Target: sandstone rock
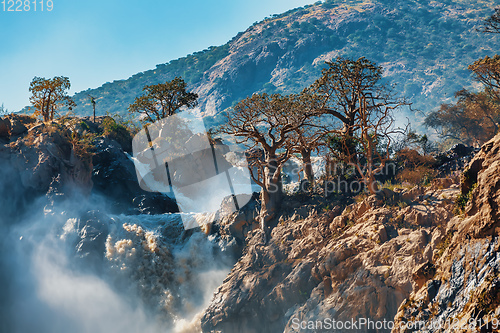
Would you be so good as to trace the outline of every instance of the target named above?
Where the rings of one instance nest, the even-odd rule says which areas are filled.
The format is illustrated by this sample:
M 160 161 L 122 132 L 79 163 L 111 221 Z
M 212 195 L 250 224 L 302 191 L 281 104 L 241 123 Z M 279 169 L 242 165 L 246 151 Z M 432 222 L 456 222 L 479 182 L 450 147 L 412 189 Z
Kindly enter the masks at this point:
M 395 318 L 395 325 L 410 319 L 426 322 L 430 328 L 428 332 L 441 332 L 439 323 L 458 318 L 464 323 L 480 324 L 478 327 L 480 331 L 493 331 L 492 321 L 500 312 L 498 273 L 500 266 L 500 245 L 498 237 L 500 222 L 499 214 L 500 192 L 500 135 L 498 135 L 484 145 L 465 169 L 461 184 L 462 194 L 471 193 L 465 216 L 452 217 L 444 228 L 434 228 L 430 243 L 423 254 L 427 259 L 432 249 L 434 262 L 417 267 L 414 276 L 418 288 L 422 287 L 427 279 L 434 275 L 425 288 L 414 290 L 406 303 L 401 305 Z M 403 332 L 403 329 L 396 329 L 392 332 Z M 476 328 L 467 326 L 472 332 Z
M 451 178 L 437 178 L 432 181 L 432 186 L 439 189 L 448 188 L 455 183 L 455 180 Z
M 486 235 L 498 235 L 500 228 L 500 135 L 498 135 L 484 145 L 468 167 L 464 172 L 464 182 L 462 186 L 462 193 L 467 193 L 472 191 L 468 206 L 466 208 L 466 215 L 471 217 L 470 229 L 474 237 L 480 238 Z
M 412 188 L 413 189 L 403 191 L 401 195 L 401 200 L 408 202 L 414 201 L 418 196 L 423 194 L 425 189 L 419 186 L 416 186 Z
M 320 214 L 309 214 L 304 218 L 295 213 L 290 219 L 284 218 L 273 230 L 268 244 L 261 241 L 261 233 L 248 233 L 246 249 L 233 270 L 219 289 L 204 315 L 202 325 L 204 331 L 275 332 L 294 332 L 292 325 L 293 320 L 322 320 L 326 318 L 341 320 L 362 317 L 378 320 L 392 320 L 401 302 L 409 296 L 416 284 L 412 277 L 417 267 L 429 261 L 429 253 L 423 254 L 425 248 L 432 252 L 431 239 L 437 243 L 437 235 L 452 216 L 448 213 L 454 203 L 436 198 L 446 190 L 438 190 L 428 194 L 428 207 L 417 197 L 413 198 L 418 205 L 411 205 L 401 210 L 390 205 L 379 205 L 381 200 L 372 195 L 361 202 L 347 206 L 338 217 L 330 211 Z M 417 214 L 419 205 L 427 209 L 422 214 L 423 222 L 418 226 L 414 220 L 404 222 L 408 215 Z M 400 224 L 406 223 L 409 228 L 402 230 Z
M 433 278 L 436 272 L 436 269 L 434 265 L 430 262 L 425 262 L 427 263 L 422 264 L 415 269 L 412 276 L 415 281 L 417 285 L 417 290 L 421 288 L 429 279 Z

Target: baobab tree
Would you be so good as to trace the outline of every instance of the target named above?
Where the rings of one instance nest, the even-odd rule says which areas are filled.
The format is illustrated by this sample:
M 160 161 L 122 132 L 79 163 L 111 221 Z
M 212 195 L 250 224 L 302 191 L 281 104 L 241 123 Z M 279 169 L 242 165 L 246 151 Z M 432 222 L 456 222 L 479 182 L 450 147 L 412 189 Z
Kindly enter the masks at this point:
M 313 84 L 312 88 L 319 102 L 321 112 L 334 116 L 341 124 L 340 128 L 330 132 L 335 133 L 333 146 L 337 148 L 337 157 L 347 163 L 355 166 L 362 180 L 371 193 L 375 193 L 378 189 L 375 180 L 375 175 L 382 170 L 389 158 L 391 135 L 404 131 L 395 128 L 393 112 L 401 107 L 411 105 L 403 98 L 396 98 L 390 88 L 381 82 L 383 71 L 381 67 L 363 57 L 356 60 L 347 59 L 339 57 L 333 62 L 327 62 L 328 67 L 324 69 L 320 78 Z M 381 141 L 385 141 L 384 148 L 380 150 Z
M 264 93 L 256 94 L 241 101 L 233 108 L 233 112 L 228 113 L 226 122 L 220 127 L 219 131 L 236 137 L 238 143 L 245 144 L 248 148 L 248 156 L 250 173 L 253 181 L 261 187 L 261 204 L 260 221 L 261 227 L 267 234 L 268 230 L 268 222 L 277 216 L 277 212 L 280 210 L 283 193 L 282 186 L 281 171 L 284 164 L 291 156 L 296 145 L 293 133 L 299 128 L 307 125 L 313 114 L 311 110 L 302 108 L 298 95 L 283 96 L 278 94 L 269 95 Z
M 370 193 L 374 194 L 378 192 L 379 188 L 375 176 L 386 171 L 386 164 L 390 159 L 391 147 L 394 136 L 406 133 L 408 126 L 401 128 L 395 126 L 394 110 L 401 106 L 397 104 L 393 105 L 374 104 L 369 102 L 371 96 L 369 94 L 360 97 L 360 107 L 357 113 L 354 124 L 352 128 L 348 128 L 350 136 L 340 131 L 331 139 L 330 144 L 333 153 L 337 158 L 350 165 L 355 167 L 363 183 Z

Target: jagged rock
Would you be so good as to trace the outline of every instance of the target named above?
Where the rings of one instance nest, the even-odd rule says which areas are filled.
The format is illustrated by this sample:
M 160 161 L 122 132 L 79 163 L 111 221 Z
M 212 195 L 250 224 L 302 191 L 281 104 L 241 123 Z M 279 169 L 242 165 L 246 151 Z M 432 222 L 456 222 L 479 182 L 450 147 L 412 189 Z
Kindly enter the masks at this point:
M 36 122 L 36 119 L 30 116 L 26 115 L 14 114 L 10 114 L 10 115 L 6 117 L 8 118 L 10 122 L 9 135 L 12 137 L 18 136 L 27 132 L 28 131 L 28 127 L 27 126 Z
M 487 235 L 498 235 L 500 231 L 500 135 L 497 135 L 483 146 L 470 165 L 464 172 L 464 179 L 471 183 L 462 185 L 462 193 L 472 191 L 468 206 L 466 208 L 466 215 L 470 217 L 470 230 L 475 238 L 481 238 Z
M 448 177 L 449 178 L 437 178 L 432 181 L 433 188 L 434 187 L 440 189 L 452 187 L 450 186 L 456 183 L 456 180 Z
M 436 269 L 432 262 L 427 262 L 423 264 L 422 264 L 416 268 L 413 274 L 413 278 L 417 284 L 417 289 L 419 289 L 430 279 L 434 276 L 436 272 Z
M 418 285 L 412 276 L 419 266 L 426 263 L 440 244 L 439 237 L 447 233 L 443 228 L 452 217 L 453 197 L 459 194 L 459 190 L 455 188 L 449 193 L 451 200 L 443 197 L 450 189 L 429 188 L 427 192 L 417 188 L 412 195 L 415 202 L 402 209 L 396 206 L 400 194 L 386 190 L 387 197 L 370 196 L 361 202 L 347 206 L 340 215 L 336 212 L 313 213 L 313 206 L 308 208 L 310 214 L 295 214 L 283 218 L 273 230 L 267 243 L 262 242 L 262 232 L 248 232 L 247 244 L 240 259 L 215 295 L 202 320 L 203 331 L 246 332 L 296 332 L 293 325 L 296 320 L 314 321 L 326 319 L 347 320 L 362 317 L 374 320 L 392 320 L 400 304 Z M 420 212 L 422 205 L 426 205 L 422 218 L 426 223 L 419 224 L 407 217 Z
M 424 193 L 424 188 L 420 186 L 416 186 L 408 190 L 406 190 L 402 192 L 401 196 L 401 200 L 408 202 L 414 201 L 416 198 Z
M 494 331 L 493 320 L 497 320 L 500 313 L 500 305 L 498 272 L 500 268 L 500 245 L 498 235 L 500 223 L 499 209 L 500 197 L 500 135 L 498 135 L 484 145 L 465 169 L 461 185 L 463 194 L 470 194 L 470 198 L 464 215 L 451 218 L 445 228 L 433 232 L 430 244 L 433 248 L 433 264 L 436 269 L 436 274 L 427 284 L 427 288 L 415 289 L 406 303 L 401 305 L 395 318 L 395 332 L 405 332 L 397 326 L 403 322 L 421 320 L 429 326 L 427 332 L 441 332 L 443 327 L 439 324 L 459 317 L 461 323 L 465 323 L 466 331 L 474 331 L 479 327 L 481 332 Z M 418 275 L 421 284 L 426 277 L 424 265 Z
M 88 156 L 78 156 L 73 149 L 73 147 L 69 140 L 69 135 L 66 129 L 58 125 L 50 124 L 43 124 L 38 129 L 38 133 L 32 132 L 28 136 L 18 139 L 13 147 L 11 159 L 12 164 L 21 174 L 21 180 L 24 188 L 29 188 L 37 193 L 46 193 L 49 189 L 53 179 L 59 176 L 61 184 L 61 191 L 71 191 L 75 189 L 84 193 L 89 193 L 92 186 L 91 175 L 92 164 Z M 53 130 L 46 130 L 49 126 Z
M 227 198 L 221 203 L 221 209 L 219 212 L 222 216 L 211 229 L 211 233 L 220 237 L 220 242 L 222 247 L 231 250 L 234 257 L 239 258 L 242 253 L 245 240 L 250 233 L 256 230 L 259 226 L 257 219 L 260 209 L 260 205 L 258 201 L 258 194 L 254 193 L 251 198 L 245 206 L 240 208 L 237 212 L 232 212 L 228 213 L 224 211 L 224 206 L 233 200 L 231 196 Z

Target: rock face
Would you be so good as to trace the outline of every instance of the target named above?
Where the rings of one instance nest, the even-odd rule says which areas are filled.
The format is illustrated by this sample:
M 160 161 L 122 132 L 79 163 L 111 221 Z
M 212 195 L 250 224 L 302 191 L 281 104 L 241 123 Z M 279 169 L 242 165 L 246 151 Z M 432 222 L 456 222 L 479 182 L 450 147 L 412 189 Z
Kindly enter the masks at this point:
M 500 134 L 483 146 L 466 167 L 459 186 L 454 178 L 437 179 L 429 186 L 393 191 L 386 189 L 357 203 L 349 205 L 342 212 L 337 208 L 320 212 L 308 209 L 309 215 L 305 218 L 298 214 L 282 219 L 272 232 L 272 238 L 265 244 L 260 230 L 248 232 L 243 255 L 217 291 L 202 320 L 203 331 L 244 332 L 331 332 L 329 327 L 318 327 L 318 322 L 325 324 L 328 320 L 349 321 L 363 318 L 374 321 L 386 321 L 394 324 L 378 332 L 409 332 L 421 330 L 428 332 L 474 331 L 493 332 L 499 327 L 500 305 L 500 242 L 498 236 L 500 225 Z M 464 197 L 467 202 L 461 216 L 455 202 L 464 202 Z M 365 326 L 359 327 L 358 332 L 374 331 Z
M 440 251 L 439 245 L 446 235 L 446 225 L 453 217 L 453 203 L 460 190 L 455 184 L 450 188 L 417 188 L 400 192 L 393 192 L 386 189 L 379 196 L 371 196 L 358 203 L 347 206 L 341 214 L 338 207 L 320 213 L 310 209 L 306 219 L 296 212 L 292 217 L 283 219 L 272 231 L 271 239 L 265 244 L 259 229 L 247 234 L 247 245 L 242 256 L 215 295 L 202 320 L 203 331 L 242 332 L 308 332 L 312 330 L 297 327 L 302 323 L 332 319 L 346 321 L 367 318 L 374 320 L 392 320 L 402 302 L 415 289 L 432 275 L 431 259 Z M 322 330 L 316 327 L 315 332 L 330 332 L 326 327 Z
M 395 325 L 377 331 L 409 332 L 421 330 L 428 332 L 474 331 L 493 332 L 499 327 L 500 305 L 500 244 L 498 236 L 500 225 L 500 134 L 484 145 L 467 166 L 463 174 L 460 187 L 453 178 L 436 179 L 431 186 L 392 191 L 387 189 L 358 203 L 347 206 L 342 213 L 336 208 L 319 213 L 311 210 L 306 218 L 297 215 L 284 219 L 274 228 L 271 239 L 267 244 L 262 241 L 262 234 L 258 230 L 247 233 L 247 245 L 239 261 L 216 293 L 202 320 L 203 331 L 244 332 L 331 332 L 330 328 L 317 326 L 318 321 L 324 324 L 327 320 L 348 321 L 364 318 L 375 321 L 389 321 Z M 468 199 L 463 214 L 459 215 L 456 202 L 462 202 Z M 359 327 L 359 332 L 369 332 L 368 326 Z
M 16 215 L 37 198 L 46 196 L 46 204 L 50 205 L 76 195 L 88 196 L 93 193 L 103 196 L 111 213 L 146 214 L 158 214 L 178 211 L 175 201 L 161 194 L 143 191 L 138 184 L 133 162 L 128 158 L 121 144 L 112 138 L 116 131 L 108 135 L 103 127 L 105 122 L 110 117 L 98 117 L 95 124 L 88 118 L 65 118 L 49 123 L 40 123 L 30 116 L 20 115 L 10 115 L 0 119 L 0 160 L 2 181 L 0 195 L 12 204 L 4 205 L 10 209 L 5 215 Z M 131 134 L 118 136 L 124 141 Z M 125 141 L 125 146 L 132 144 Z
M 1 191 L 4 197 L 12 198 L 14 202 L 6 207 L 12 211 L 8 213 L 19 215 L 23 213 L 23 207 L 37 197 L 46 195 L 50 204 L 68 195 L 78 194 L 89 194 L 92 187 L 91 175 L 92 165 L 90 155 L 80 154 L 71 138 L 71 132 L 63 125 L 56 123 L 35 125 L 35 120 L 27 116 L 16 116 L 12 115 L 2 119 L 8 119 L 11 125 L 8 140 L 11 142 L 0 147 L 0 161 L 4 175 Z
M 124 212 L 128 214 L 158 214 L 178 211 L 175 201 L 163 194 L 152 192 L 147 192 L 141 189 L 138 183 L 135 168 L 133 163 L 127 156 L 118 142 L 109 138 L 101 137 L 94 140 L 95 148 L 95 152 L 93 158 L 94 167 L 92 173 L 92 178 L 94 185 L 93 192 L 105 196 L 110 203 L 109 207 L 111 212 L 120 213 Z
M 498 319 L 500 315 L 500 277 L 498 273 L 500 269 L 500 243 L 498 237 L 500 222 L 499 208 L 500 202 L 500 135 L 498 135 L 484 145 L 464 171 L 461 192 L 470 198 L 465 209 L 465 214 L 451 219 L 446 227 L 446 234 L 439 251 L 433 258 L 436 274 L 420 288 L 415 288 L 410 297 L 402 304 L 396 316 L 397 332 L 405 332 L 412 331 L 403 323 L 421 321 L 427 325 L 426 332 L 455 331 L 459 329 L 466 331 L 495 332 L 499 327 Z
M 11 137 L 16 137 L 27 132 L 28 128 L 31 124 L 35 123 L 36 120 L 30 116 L 18 114 L 11 114 L 0 119 L 0 138 L 7 139 L 7 140 Z

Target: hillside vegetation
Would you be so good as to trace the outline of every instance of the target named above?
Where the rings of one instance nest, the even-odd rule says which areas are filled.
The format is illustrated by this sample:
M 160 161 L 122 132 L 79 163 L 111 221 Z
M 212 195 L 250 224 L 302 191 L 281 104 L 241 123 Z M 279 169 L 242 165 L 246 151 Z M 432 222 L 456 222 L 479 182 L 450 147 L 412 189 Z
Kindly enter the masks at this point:
M 136 74 L 128 79 L 105 84 L 99 88 L 78 93 L 74 99 L 78 106 L 73 110 L 79 115 L 91 115 L 92 109 L 89 94 L 96 98 L 98 115 L 113 113 L 124 114 L 136 96 L 140 95 L 144 86 L 172 80 L 175 76 L 182 76 L 193 91 L 199 95 L 200 108 L 208 115 L 214 115 L 255 92 L 280 93 L 296 92 L 308 85 L 319 75 L 325 60 L 334 59 L 338 56 L 357 58 L 363 56 L 382 65 L 388 82 L 395 83 L 398 92 L 410 98 L 416 108 L 426 112 L 434 109 L 444 102 L 453 101 L 453 93 L 464 87 L 472 88 L 472 81 L 467 66 L 477 59 L 495 53 L 494 45 L 499 42 L 497 34 L 484 34 L 478 31 L 484 19 L 493 12 L 495 1 L 487 0 L 481 2 L 456 0 L 450 1 L 391 1 L 368 0 L 364 1 L 328 1 L 295 9 L 280 15 L 275 15 L 253 25 L 223 46 L 214 47 L 165 64 L 157 65 L 155 69 Z

